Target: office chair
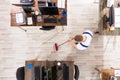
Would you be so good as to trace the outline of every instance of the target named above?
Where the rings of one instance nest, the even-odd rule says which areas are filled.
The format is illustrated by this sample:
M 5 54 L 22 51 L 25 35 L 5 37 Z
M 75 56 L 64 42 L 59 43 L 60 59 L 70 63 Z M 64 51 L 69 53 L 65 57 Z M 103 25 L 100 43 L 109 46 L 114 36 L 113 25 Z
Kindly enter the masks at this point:
M 63 80 L 69 80 L 69 66 L 68 66 L 65 64 L 63 64 Z
M 118 3 L 118 7 L 120 7 L 120 0 Z
M 12 4 L 12 5 L 19 6 L 33 6 L 35 2 L 34 0 L 20 0 L 20 3 L 16 4 Z
M 20 0 L 20 4 L 22 5 L 31 6 L 35 3 L 34 0 Z
M 48 2 L 48 7 L 55 7 L 55 5 L 56 7 L 55 2 Z
M 22 6 L 22 7 L 25 12 L 25 13 L 29 13 L 34 12 L 32 8 L 30 7 L 32 6 Z
M 25 67 L 23 66 L 24 67 L 19 67 L 16 72 L 16 76 L 17 80 L 25 80 Z
M 77 80 L 79 79 L 79 69 L 77 65 L 74 65 L 75 74 L 74 75 L 74 79 Z

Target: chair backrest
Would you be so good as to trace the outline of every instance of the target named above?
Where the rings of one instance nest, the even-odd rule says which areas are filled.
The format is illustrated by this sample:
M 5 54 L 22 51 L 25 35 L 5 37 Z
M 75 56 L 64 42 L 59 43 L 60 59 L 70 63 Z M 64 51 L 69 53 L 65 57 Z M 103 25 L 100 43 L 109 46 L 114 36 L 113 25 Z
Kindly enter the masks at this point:
M 20 0 L 20 3 L 33 3 L 35 1 L 33 0 Z
M 20 4 L 26 6 L 32 6 L 35 2 L 35 0 L 20 0 Z
M 69 80 L 69 66 L 68 66 L 65 64 L 63 64 L 63 80 Z
M 77 65 L 74 65 L 75 74 L 74 75 L 75 80 L 78 80 L 80 72 L 79 73 L 79 69 Z
M 25 67 L 23 66 L 24 67 L 19 67 L 16 72 L 16 76 L 17 80 L 25 80 Z
M 22 6 L 22 7 L 25 12 L 25 13 L 29 13 L 33 12 L 33 11 L 31 7 L 32 6 Z

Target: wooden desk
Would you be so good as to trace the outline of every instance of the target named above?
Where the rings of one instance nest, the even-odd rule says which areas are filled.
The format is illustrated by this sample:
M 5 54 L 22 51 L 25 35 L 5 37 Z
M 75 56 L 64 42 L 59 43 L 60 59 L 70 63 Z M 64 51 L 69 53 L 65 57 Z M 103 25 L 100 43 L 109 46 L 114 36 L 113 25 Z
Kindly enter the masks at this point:
M 55 15 L 55 16 L 57 19 L 57 23 L 44 23 L 44 18 L 48 17 L 50 15 L 39 15 L 41 14 L 37 15 L 29 13 L 25 13 L 23 9 L 21 6 L 18 6 L 12 5 L 11 12 L 10 16 L 11 14 L 11 26 L 15 27 L 22 26 L 66 26 L 67 24 L 67 13 L 66 16 L 64 16 L 62 14 L 63 10 L 67 11 L 67 0 L 65 0 L 65 8 L 58 8 L 59 15 Z M 17 13 L 18 12 L 24 12 L 25 14 L 26 22 L 26 24 L 17 24 L 15 20 L 15 13 Z M 47 3 L 46 0 L 34 0 L 35 2 L 36 3 L 32 6 L 31 7 L 35 13 L 35 11 L 41 12 L 40 11 L 38 5 L 38 1 L 42 1 Z M 32 17 L 33 19 L 33 25 L 28 25 L 27 22 L 27 17 Z M 63 17 L 65 17 L 66 21 L 66 24 L 62 23 L 61 21 Z M 51 0 L 51 2 L 55 2 L 55 3 L 57 7 L 58 1 L 57 0 Z M 38 21 L 37 18 L 39 16 L 41 16 L 42 20 L 41 18 L 41 21 Z M 52 17 L 51 15 L 50 17 Z M 18 3 L 18 0 L 17 1 Z
M 57 65 L 57 63 L 58 61 L 26 61 L 25 66 L 25 80 L 35 80 L 34 73 L 34 67 L 38 66 L 42 67 L 43 65 L 45 68 L 49 68 L 55 65 Z M 73 61 L 60 61 L 58 62 L 61 62 L 62 67 L 65 63 L 69 68 L 69 80 L 75 80 L 73 78 L 73 74 L 74 62 Z M 58 70 L 58 65 L 57 68 L 57 80 L 63 80 L 63 68 L 62 70 Z M 28 65 L 31 65 L 34 66 L 30 69 L 27 68 Z
M 120 28 L 120 8 L 115 8 L 114 10 L 114 14 L 115 22 L 114 20 L 115 24 L 115 28 Z
M 109 29 L 111 28 L 109 24 L 108 23 L 110 22 L 107 22 L 107 18 L 105 17 L 109 17 L 109 7 L 111 4 L 112 3 L 114 3 L 113 7 L 114 5 L 114 8 L 117 8 L 118 6 L 118 4 L 119 0 L 104 0 L 100 0 L 99 7 L 99 19 L 98 30 L 101 35 L 120 35 L 120 28 L 114 28 L 116 29 L 112 31 L 112 30 Z M 112 26 L 115 27 L 115 26 L 119 26 L 119 24 L 115 22 L 114 23 Z M 107 5 L 107 3 L 108 1 L 112 1 L 110 3 L 110 5 Z M 115 20 L 116 20 L 115 16 L 114 19 Z M 115 9 L 113 10 L 115 11 Z M 116 15 L 116 17 L 117 17 L 117 16 Z
M 120 70 L 120 68 L 116 69 L 110 68 L 112 69 L 104 69 L 100 70 L 100 71 L 102 78 L 101 80 L 110 80 L 110 77 L 113 76 L 114 76 L 114 70 Z M 120 80 L 120 76 L 117 76 L 117 80 Z

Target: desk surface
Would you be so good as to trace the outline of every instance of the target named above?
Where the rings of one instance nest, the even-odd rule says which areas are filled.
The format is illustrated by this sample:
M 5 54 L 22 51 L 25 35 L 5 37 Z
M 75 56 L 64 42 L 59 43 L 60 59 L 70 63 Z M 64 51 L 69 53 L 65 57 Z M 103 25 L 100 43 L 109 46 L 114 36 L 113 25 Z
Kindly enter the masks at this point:
M 57 64 L 58 61 L 31 61 L 26 61 L 25 68 L 25 80 L 34 80 L 35 79 L 34 74 L 34 67 L 37 66 L 44 66 L 48 68 L 49 66 L 49 68 Z M 73 72 L 74 64 L 74 62 L 72 61 L 59 61 L 60 62 L 61 62 L 62 67 L 64 63 L 65 64 L 69 67 L 69 80 L 73 80 L 73 74 L 74 70 Z M 58 70 L 58 65 L 57 68 L 57 80 L 63 80 L 62 76 L 63 78 L 63 70 Z M 31 64 L 33 67 L 30 69 L 28 69 L 27 66 Z
M 55 15 L 55 16 L 57 19 L 57 23 L 44 23 L 44 18 L 48 17 L 50 15 L 38 15 L 27 13 L 25 13 L 22 7 L 23 6 L 19 6 L 11 5 L 11 15 L 10 13 L 11 17 L 11 26 L 17 27 L 18 26 L 64 26 L 65 25 L 66 26 L 67 25 L 67 15 L 64 17 L 66 17 L 66 18 L 63 19 L 66 19 L 66 23 L 62 23 L 63 18 L 64 16 L 62 15 L 62 11 L 65 10 L 67 11 L 67 0 L 65 0 L 65 8 L 58 8 L 59 15 Z M 19 12 L 24 12 L 25 14 L 25 16 L 24 16 L 26 20 L 26 24 L 17 24 L 15 18 L 15 14 Z M 38 5 L 38 1 L 47 1 L 45 0 L 34 0 L 35 2 L 36 3 L 32 6 L 31 7 L 35 13 L 35 11 L 41 12 L 40 11 Z M 28 25 L 27 22 L 27 17 L 32 17 L 33 19 L 33 24 L 32 25 Z M 57 2 L 59 1 L 55 0 L 51 0 L 51 2 L 55 2 L 57 6 Z M 19 0 L 16 1 L 16 0 L 14 1 L 14 5 L 16 3 L 17 5 Z M 41 17 L 41 21 L 38 21 L 38 17 Z
M 102 76 L 102 80 L 110 80 L 111 75 L 112 76 L 115 76 L 114 73 L 115 70 L 120 70 L 120 68 L 116 69 L 112 69 L 114 68 L 110 69 L 103 69 L 101 70 Z M 117 80 L 120 80 L 120 76 L 117 76 Z
M 115 11 L 114 13 L 115 23 L 115 28 L 120 28 L 120 8 L 115 8 L 114 12 Z

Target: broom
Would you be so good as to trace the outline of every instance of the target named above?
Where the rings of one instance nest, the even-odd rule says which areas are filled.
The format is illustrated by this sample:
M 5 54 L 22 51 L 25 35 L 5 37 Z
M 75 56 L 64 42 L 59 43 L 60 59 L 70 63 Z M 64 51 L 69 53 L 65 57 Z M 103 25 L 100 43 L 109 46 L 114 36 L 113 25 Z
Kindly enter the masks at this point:
M 58 51 L 60 46 L 61 46 L 66 43 L 69 42 L 74 39 L 75 38 L 71 38 L 71 40 L 70 39 L 66 41 L 59 45 L 58 44 L 58 43 L 53 44 L 55 45 L 55 50 Z

